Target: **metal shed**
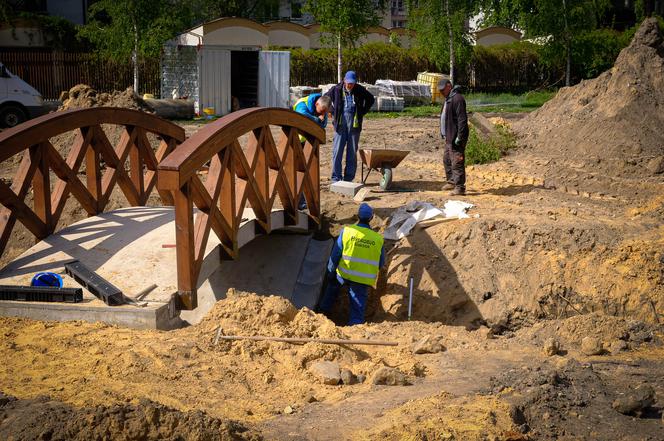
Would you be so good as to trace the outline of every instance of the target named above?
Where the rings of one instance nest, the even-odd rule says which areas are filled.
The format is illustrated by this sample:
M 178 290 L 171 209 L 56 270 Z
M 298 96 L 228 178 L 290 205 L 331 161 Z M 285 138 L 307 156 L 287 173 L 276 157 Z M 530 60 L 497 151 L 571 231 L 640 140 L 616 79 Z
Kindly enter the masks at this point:
M 238 109 L 257 106 L 288 108 L 290 77 L 290 53 L 286 51 L 271 51 L 263 50 L 267 45 L 267 36 L 261 26 L 247 27 L 246 20 L 232 18 L 215 20 L 185 32 L 165 44 L 161 62 L 161 82 L 162 98 L 178 98 L 187 97 L 194 100 L 197 113 L 209 107 L 214 109 L 215 114 L 222 115 Z

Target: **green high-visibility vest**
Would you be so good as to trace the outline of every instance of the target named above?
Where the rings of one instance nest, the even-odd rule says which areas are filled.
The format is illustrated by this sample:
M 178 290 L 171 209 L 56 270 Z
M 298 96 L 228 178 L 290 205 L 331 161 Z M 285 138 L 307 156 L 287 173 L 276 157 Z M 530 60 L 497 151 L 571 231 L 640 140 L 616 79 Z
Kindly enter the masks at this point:
M 361 227 L 357 225 L 353 225 L 344 227 L 342 238 L 343 249 L 342 250 L 342 255 L 337 268 L 337 273 L 345 279 L 359 283 L 375 287 L 380 268 L 380 258 L 384 240 L 381 235 L 368 228 Z

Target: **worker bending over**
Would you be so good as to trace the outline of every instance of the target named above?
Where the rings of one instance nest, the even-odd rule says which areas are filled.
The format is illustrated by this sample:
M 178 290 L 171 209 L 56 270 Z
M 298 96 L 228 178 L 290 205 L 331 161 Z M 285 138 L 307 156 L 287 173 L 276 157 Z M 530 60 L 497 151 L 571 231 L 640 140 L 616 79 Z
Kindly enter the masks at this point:
M 331 99 L 327 96 L 323 96 L 319 93 L 315 93 L 301 98 L 293 105 L 293 110 L 309 118 L 318 124 L 321 128 L 325 129 L 327 125 L 328 113 L 331 107 Z M 303 210 L 307 208 L 306 202 L 303 194 L 298 203 L 298 209 Z M 306 139 L 303 135 L 299 135 L 300 141 L 304 147 Z
M 369 287 L 375 287 L 380 269 L 384 265 L 385 256 L 383 246 L 384 240 L 382 236 L 370 228 L 370 222 L 373 217 L 373 210 L 368 204 L 364 203 L 359 208 L 358 214 L 359 222 L 355 225 L 344 227 L 334 245 L 328 264 L 328 278 L 326 290 L 318 310 L 326 314 L 330 312 L 338 296 L 341 285 L 347 285 L 349 292 L 350 314 L 348 325 L 363 324 Z
M 327 116 L 331 106 L 331 100 L 328 96 L 323 96 L 319 93 L 315 93 L 299 99 L 293 106 L 293 110 L 306 116 L 311 119 L 324 129 L 327 125 Z

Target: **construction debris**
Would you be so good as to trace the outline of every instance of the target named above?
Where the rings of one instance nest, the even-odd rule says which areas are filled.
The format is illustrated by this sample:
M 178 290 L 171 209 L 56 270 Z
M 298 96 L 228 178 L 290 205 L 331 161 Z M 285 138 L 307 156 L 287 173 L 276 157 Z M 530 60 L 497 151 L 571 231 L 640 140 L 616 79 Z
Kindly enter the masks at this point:
M 134 92 L 133 88 L 129 87 L 123 91 L 115 91 L 111 93 L 99 92 L 85 84 L 78 84 L 70 89 L 68 92 L 64 92 L 61 97 L 63 104 L 58 110 L 67 110 L 76 108 L 105 107 L 116 107 L 140 110 L 151 112 L 154 110 Z

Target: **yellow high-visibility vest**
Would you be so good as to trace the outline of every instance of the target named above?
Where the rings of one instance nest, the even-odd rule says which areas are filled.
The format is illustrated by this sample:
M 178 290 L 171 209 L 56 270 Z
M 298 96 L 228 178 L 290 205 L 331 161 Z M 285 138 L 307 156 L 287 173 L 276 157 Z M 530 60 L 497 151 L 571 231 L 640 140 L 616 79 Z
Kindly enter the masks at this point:
M 345 279 L 359 283 L 375 287 L 380 268 L 380 258 L 384 240 L 381 235 L 368 228 L 353 225 L 344 227 L 342 238 L 342 254 L 337 269 L 337 273 Z
M 308 98 L 308 96 L 305 96 L 296 101 L 296 102 L 293 106 L 293 110 L 296 110 L 297 105 L 298 105 L 303 102 L 304 102 L 306 106 L 306 102 Z
M 308 96 L 307 96 L 300 98 L 293 106 L 293 110 L 295 111 L 297 106 L 301 103 L 304 102 L 306 107 L 306 101 L 307 103 Z M 300 133 L 299 138 L 300 141 L 303 145 L 306 141 L 306 138 L 302 135 Z

